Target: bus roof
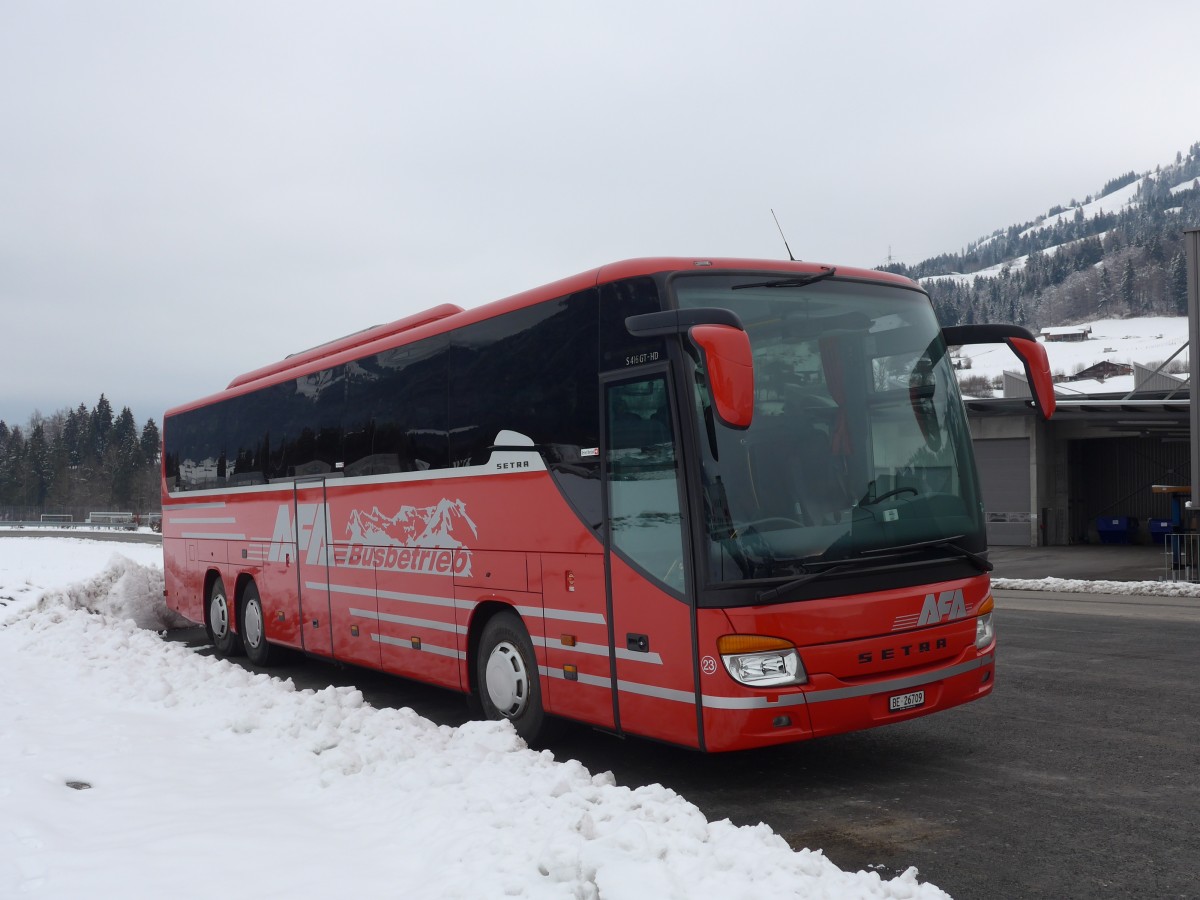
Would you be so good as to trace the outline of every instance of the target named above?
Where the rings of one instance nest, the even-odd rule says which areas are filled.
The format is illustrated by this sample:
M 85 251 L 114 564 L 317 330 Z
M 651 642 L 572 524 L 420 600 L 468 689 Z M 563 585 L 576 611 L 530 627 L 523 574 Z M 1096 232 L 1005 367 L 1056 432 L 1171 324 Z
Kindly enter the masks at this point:
M 633 277 L 666 273 L 733 271 L 806 274 L 822 271 L 828 265 L 812 262 L 770 259 L 712 257 L 646 257 L 615 262 L 467 310 L 455 304 L 446 303 L 392 322 L 367 328 L 288 356 L 283 359 L 235 377 L 223 391 L 167 410 L 167 416 L 203 406 L 215 401 L 343 363 L 387 348 L 443 333 L 467 325 L 595 286 Z M 837 276 L 889 283 L 908 288 L 918 287 L 911 279 L 882 271 L 838 266 Z M 395 340 L 402 333 L 405 339 Z

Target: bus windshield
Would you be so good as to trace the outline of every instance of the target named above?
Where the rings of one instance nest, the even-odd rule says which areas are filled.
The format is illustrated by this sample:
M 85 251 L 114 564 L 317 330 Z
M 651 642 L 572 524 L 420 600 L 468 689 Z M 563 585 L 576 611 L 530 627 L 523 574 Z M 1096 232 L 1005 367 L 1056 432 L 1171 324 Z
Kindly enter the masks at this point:
M 769 280 L 758 274 L 681 276 L 672 282 L 679 308 L 727 306 L 739 315 L 750 338 L 754 358 L 755 406 L 753 423 L 744 431 L 723 427 L 714 417 L 700 361 L 692 363 L 692 408 L 699 445 L 708 577 L 713 584 L 743 583 L 843 571 L 850 560 L 881 563 L 909 549 L 941 547 L 973 554 L 985 550 L 984 523 L 966 420 L 946 348 L 928 298 L 917 290 L 828 277 L 805 284 L 793 279 Z

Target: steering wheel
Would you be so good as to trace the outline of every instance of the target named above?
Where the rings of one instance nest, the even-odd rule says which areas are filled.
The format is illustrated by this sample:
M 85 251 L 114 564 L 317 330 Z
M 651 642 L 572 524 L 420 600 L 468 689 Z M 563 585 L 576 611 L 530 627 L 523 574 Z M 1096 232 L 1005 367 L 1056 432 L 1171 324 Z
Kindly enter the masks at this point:
M 807 527 L 804 523 L 787 517 L 779 516 L 772 516 L 752 521 L 743 524 L 739 529 L 752 529 L 757 535 L 758 531 L 757 526 L 764 525 L 771 523 L 782 523 L 789 527 Z
M 918 494 L 917 490 L 910 486 L 903 486 L 889 491 L 871 500 L 869 504 L 863 505 L 876 505 L 891 497 L 906 493 L 911 493 L 914 497 Z

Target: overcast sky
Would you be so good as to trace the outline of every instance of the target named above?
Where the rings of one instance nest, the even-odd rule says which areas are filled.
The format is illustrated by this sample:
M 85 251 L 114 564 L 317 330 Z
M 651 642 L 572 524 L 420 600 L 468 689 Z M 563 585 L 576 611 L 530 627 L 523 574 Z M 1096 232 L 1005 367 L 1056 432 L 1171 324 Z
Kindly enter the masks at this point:
M 1132 5 L 1114 2 L 765 2 L 261 3 L 2 0 L 0 21 L 0 418 L 14 424 L 106 395 L 117 409 L 129 405 L 140 423 L 172 406 L 221 389 L 233 376 L 328 339 L 447 301 L 470 307 L 618 259 L 651 254 L 785 256 L 770 210 L 774 207 L 797 258 L 874 267 L 889 255 L 911 264 L 1098 190 L 1110 177 L 1167 163 L 1200 138 L 1196 41 L 1200 10 L 1193 2 Z

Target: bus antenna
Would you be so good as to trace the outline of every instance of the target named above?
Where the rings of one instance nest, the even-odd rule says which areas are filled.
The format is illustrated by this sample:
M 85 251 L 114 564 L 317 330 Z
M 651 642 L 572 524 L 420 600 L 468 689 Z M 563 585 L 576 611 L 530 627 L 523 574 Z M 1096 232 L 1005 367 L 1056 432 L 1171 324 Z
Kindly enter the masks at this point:
M 789 246 L 785 235 L 781 227 L 778 219 L 772 207 L 770 211 L 785 245 L 785 249 L 787 250 L 790 261 L 796 261 Z

